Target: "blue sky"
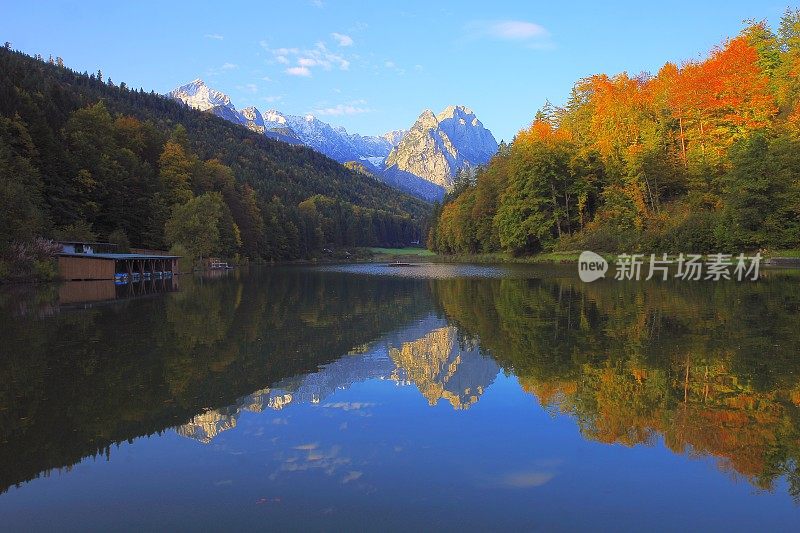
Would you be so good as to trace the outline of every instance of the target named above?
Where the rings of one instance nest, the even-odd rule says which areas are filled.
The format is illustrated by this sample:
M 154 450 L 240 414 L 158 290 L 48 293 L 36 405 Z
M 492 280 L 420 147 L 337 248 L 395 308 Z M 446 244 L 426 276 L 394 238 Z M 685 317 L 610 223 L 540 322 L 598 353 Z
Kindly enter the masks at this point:
M 29 54 L 61 56 L 69 67 L 92 72 L 99 68 L 114 80 L 162 93 L 198 77 L 230 96 L 238 109 L 253 104 L 262 111 L 272 108 L 291 114 L 313 113 L 326 121 L 366 135 L 410 126 L 423 109 L 438 111 L 451 104 L 469 105 L 498 139 L 509 139 L 528 123 L 545 100 L 563 104 L 577 78 L 596 73 L 655 71 L 667 60 L 678 62 L 698 57 L 741 29 L 744 18 L 766 19 L 775 26 L 788 4 L 780 2 L 731 1 L 611 2 L 542 2 L 530 1 L 450 2 L 406 0 L 399 2 L 349 2 L 333 0 L 303 0 L 276 2 L 24 2 L 0 0 L 0 39 Z

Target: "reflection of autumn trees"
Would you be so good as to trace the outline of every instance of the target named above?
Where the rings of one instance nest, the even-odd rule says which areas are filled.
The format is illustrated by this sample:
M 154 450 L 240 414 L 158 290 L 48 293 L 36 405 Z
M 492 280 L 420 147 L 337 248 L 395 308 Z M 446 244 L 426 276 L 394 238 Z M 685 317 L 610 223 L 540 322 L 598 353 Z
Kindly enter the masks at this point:
M 545 406 L 574 417 L 585 436 L 601 442 L 629 445 L 650 444 L 660 437 L 671 450 L 694 456 L 714 456 L 722 470 L 744 477 L 759 488 L 770 489 L 778 477 L 788 476 L 792 493 L 800 491 L 797 468 L 800 453 L 800 289 L 795 280 L 774 276 L 755 284 L 618 283 L 602 282 L 589 285 L 564 278 L 435 281 L 433 287 L 447 315 L 468 335 L 478 335 L 481 346 L 518 377 L 521 385 Z

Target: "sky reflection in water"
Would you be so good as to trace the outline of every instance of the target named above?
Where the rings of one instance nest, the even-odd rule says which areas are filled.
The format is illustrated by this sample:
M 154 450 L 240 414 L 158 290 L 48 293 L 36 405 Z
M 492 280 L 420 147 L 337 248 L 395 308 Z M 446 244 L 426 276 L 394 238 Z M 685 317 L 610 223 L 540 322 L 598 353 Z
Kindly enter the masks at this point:
M 0 352 L 0 516 L 10 528 L 179 528 L 427 528 L 450 529 L 642 527 L 740 529 L 788 526 L 798 519 L 796 462 L 800 454 L 799 291 L 796 276 L 773 273 L 757 284 L 582 282 L 567 268 L 436 265 L 417 267 L 354 266 L 261 269 L 214 279 L 181 278 L 177 292 L 75 304 L 77 290 L 42 288 L 0 292 L 0 318 L 6 338 Z

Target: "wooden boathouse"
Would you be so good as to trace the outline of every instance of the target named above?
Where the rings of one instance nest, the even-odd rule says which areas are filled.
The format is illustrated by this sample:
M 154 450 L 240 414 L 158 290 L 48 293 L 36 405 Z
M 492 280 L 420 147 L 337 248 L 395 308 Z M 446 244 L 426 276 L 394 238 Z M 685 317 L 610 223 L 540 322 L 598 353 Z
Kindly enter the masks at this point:
M 101 243 L 61 243 L 63 250 L 58 256 L 58 264 L 60 277 L 64 280 L 114 280 L 120 282 L 127 282 L 170 277 L 179 273 L 178 262 L 179 256 L 150 253 L 146 254 L 132 253 L 117 253 L 95 252 L 97 248 L 114 246 Z

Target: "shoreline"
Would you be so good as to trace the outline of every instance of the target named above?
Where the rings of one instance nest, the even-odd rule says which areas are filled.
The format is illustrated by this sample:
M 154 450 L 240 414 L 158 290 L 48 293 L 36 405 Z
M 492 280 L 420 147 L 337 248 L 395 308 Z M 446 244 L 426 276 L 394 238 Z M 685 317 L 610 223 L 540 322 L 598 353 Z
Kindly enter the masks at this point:
M 345 264 L 396 263 L 420 263 L 503 265 L 507 264 L 528 265 L 573 265 L 578 263 L 580 252 L 549 252 L 532 255 L 516 257 L 501 253 L 458 255 L 443 255 L 428 253 L 392 254 L 376 253 L 371 256 L 358 256 L 350 258 L 334 257 L 322 257 L 273 262 L 247 261 L 237 265 L 235 269 L 257 266 L 271 267 Z M 763 257 L 761 267 L 773 269 L 800 269 L 800 256 L 784 255 L 766 253 Z M 0 287 L 33 284 L 62 283 L 62 279 L 34 279 L 0 280 Z M 603 252 L 599 254 L 611 264 L 615 264 L 617 255 Z M 176 275 L 190 275 L 211 270 L 198 269 L 177 273 Z

